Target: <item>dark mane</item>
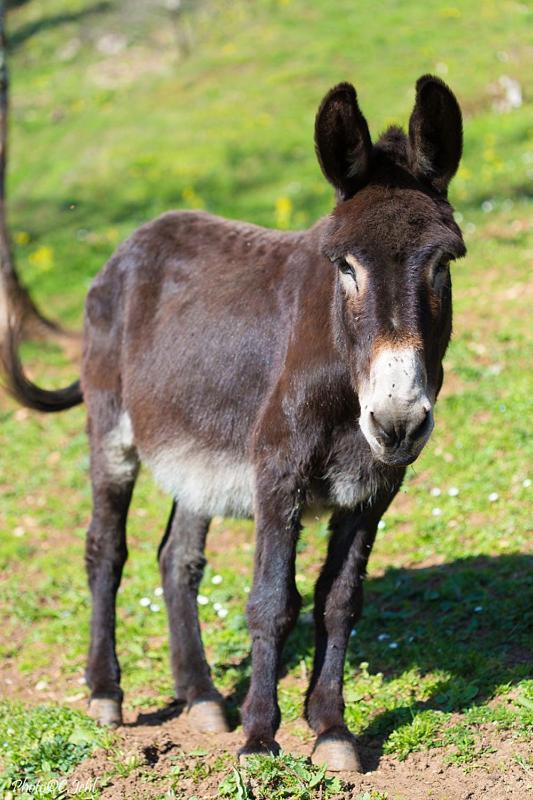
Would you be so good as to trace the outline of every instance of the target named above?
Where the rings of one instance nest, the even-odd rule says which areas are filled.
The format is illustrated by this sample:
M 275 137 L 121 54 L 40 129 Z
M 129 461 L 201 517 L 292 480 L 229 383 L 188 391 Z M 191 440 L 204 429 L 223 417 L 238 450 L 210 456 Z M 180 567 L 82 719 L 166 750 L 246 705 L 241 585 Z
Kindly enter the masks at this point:
M 404 131 L 400 126 L 392 125 L 387 130 L 382 133 L 374 147 L 375 152 L 385 154 L 393 161 L 402 166 L 407 166 L 408 160 L 408 138 Z

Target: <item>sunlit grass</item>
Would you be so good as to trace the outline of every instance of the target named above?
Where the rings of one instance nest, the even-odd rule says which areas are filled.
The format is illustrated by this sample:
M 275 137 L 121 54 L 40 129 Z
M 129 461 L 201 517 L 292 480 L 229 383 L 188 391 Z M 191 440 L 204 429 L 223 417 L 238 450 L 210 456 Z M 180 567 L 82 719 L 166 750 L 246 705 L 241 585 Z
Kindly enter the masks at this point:
M 525 7 L 516 3 L 411 4 L 338 2 L 333 15 L 330 3 L 278 2 L 210 4 L 217 21 L 202 12 L 194 18 L 195 45 L 189 58 L 179 61 L 165 11 L 128 18 L 120 4 L 88 14 L 86 0 L 71 2 L 66 19 L 62 0 L 33 1 L 10 12 L 13 99 L 10 168 L 10 219 L 22 275 L 48 314 L 78 325 L 89 281 L 120 241 L 141 222 L 173 206 L 195 207 L 276 227 L 304 227 L 330 208 L 331 194 L 320 175 L 312 147 L 313 114 L 324 91 L 339 80 L 354 80 L 374 134 L 392 121 L 407 122 L 416 78 L 427 71 L 440 73 L 456 90 L 465 110 L 465 157 L 451 193 L 470 250 L 466 260 L 454 266 L 455 334 L 446 361 L 446 379 L 431 443 L 409 473 L 402 492 L 384 518 L 370 564 L 364 616 L 350 641 L 345 677 L 348 723 L 364 742 L 377 742 L 390 757 L 404 760 L 413 751 L 431 748 L 464 769 L 484 763 L 484 727 L 511 731 L 519 743 L 530 729 L 532 704 L 526 657 L 530 644 L 528 521 L 531 493 L 527 423 L 530 406 L 527 279 L 528 275 L 528 106 L 501 114 L 492 107 L 500 75 L 509 74 L 521 82 L 525 99 L 532 90 L 525 59 Z M 83 567 L 84 534 L 91 508 L 83 408 L 45 419 L 2 399 L 0 411 L 0 562 L 1 654 L 9 675 L 24 675 L 25 699 L 31 706 L 57 699 L 70 720 L 68 706 L 84 707 L 83 675 L 88 639 L 89 599 Z M 119 596 L 118 642 L 127 712 L 160 706 L 172 695 L 165 614 L 155 553 L 171 504 L 143 473 L 135 490 L 129 525 L 130 556 Z M 249 676 L 249 641 L 244 615 L 253 562 L 253 525 L 231 520 L 213 521 L 200 612 L 210 662 L 235 724 Z M 312 594 L 327 540 L 325 519 L 304 529 L 298 554 L 297 583 L 304 600 L 301 621 L 287 644 L 279 697 L 284 719 L 301 737 L 307 735 L 299 717 L 312 662 Z M 56 348 L 28 346 L 23 356 L 40 382 L 59 387 L 78 371 Z M 113 61 L 126 77 L 118 80 L 97 43 L 108 32 L 124 34 L 127 43 Z M 239 797 L 239 779 L 224 762 L 213 768 L 231 796 Z M 5 709 L 24 725 L 34 712 Z M 279 781 L 292 780 L 296 760 Z M 200 769 L 193 757 L 189 766 L 181 772 Z M 110 772 L 120 757 L 109 755 Z

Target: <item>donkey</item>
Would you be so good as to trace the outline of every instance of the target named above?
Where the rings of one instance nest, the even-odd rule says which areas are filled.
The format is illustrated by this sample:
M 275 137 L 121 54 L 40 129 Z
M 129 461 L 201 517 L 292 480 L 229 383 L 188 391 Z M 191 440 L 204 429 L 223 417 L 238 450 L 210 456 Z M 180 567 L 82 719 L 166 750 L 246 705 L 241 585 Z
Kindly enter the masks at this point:
M 315 650 L 313 671 L 305 702 L 305 716 L 316 736 L 312 759 L 334 770 L 360 770 L 356 744 L 344 721 L 343 670 L 349 633 L 361 612 L 365 571 L 379 521 L 401 485 L 407 466 L 416 459 L 433 431 L 433 408 L 443 380 L 442 362 L 451 334 L 451 286 L 449 263 L 467 252 L 447 198 L 447 186 L 457 170 L 462 150 L 462 120 L 458 103 L 449 88 L 435 76 L 420 77 L 407 134 L 392 126 L 373 144 L 353 86 L 342 82 L 327 93 L 316 115 L 315 142 L 320 168 L 337 193 L 334 210 L 304 232 L 280 232 L 192 211 L 170 212 L 139 228 L 115 253 L 95 279 L 86 301 L 81 379 L 63 390 L 45 391 L 26 378 L 19 360 L 15 332 L 4 347 L 3 362 L 10 391 L 21 403 L 40 411 L 57 411 L 87 402 L 94 506 L 86 546 L 86 562 L 93 604 L 87 682 L 90 689 L 90 713 L 104 725 L 121 724 L 120 670 L 115 651 L 115 601 L 126 556 L 126 517 L 140 463 L 145 463 L 173 500 L 171 515 L 158 553 L 169 620 L 172 665 L 177 699 L 185 702 L 190 725 L 214 733 L 227 730 L 222 698 L 213 684 L 201 639 L 196 602 L 209 523 L 213 514 L 256 518 L 255 574 L 247 608 L 253 674 L 242 712 L 245 741 L 239 755 L 280 751 L 275 736 L 280 723 L 276 680 L 283 644 L 298 615 L 301 601 L 295 583 L 295 553 L 303 511 L 317 506 L 331 511 L 329 550 L 314 592 Z

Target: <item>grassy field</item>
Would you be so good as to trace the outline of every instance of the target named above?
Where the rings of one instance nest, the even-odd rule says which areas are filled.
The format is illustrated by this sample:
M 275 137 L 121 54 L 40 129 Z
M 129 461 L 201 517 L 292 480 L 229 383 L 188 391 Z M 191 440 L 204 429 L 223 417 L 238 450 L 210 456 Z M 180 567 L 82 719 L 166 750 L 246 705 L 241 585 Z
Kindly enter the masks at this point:
M 155 554 L 170 505 L 143 473 L 130 514 L 129 559 L 120 593 L 118 636 L 128 727 L 111 736 L 85 718 L 84 663 L 88 640 L 88 594 L 83 567 L 83 544 L 90 506 L 83 408 L 45 419 L 0 397 L 0 770 L 0 790 L 7 798 L 210 798 L 340 798 L 356 800 L 525 799 L 532 780 L 527 741 L 533 719 L 533 689 L 528 677 L 531 624 L 528 447 L 528 417 L 531 393 L 527 269 L 531 256 L 527 187 L 532 177 L 531 122 L 532 72 L 527 58 L 527 5 L 509 0 L 461 3 L 273 0 L 196 3 L 181 17 L 162 4 L 49 0 L 12 3 L 10 14 L 12 97 L 9 191 L 10 219 L 21 275 L 47 314 L 77 328 L 89 282 L 118 243 L 140 223 L 171 207 L 194 207 L 275 227 L 305 227 L 332 205 L 313 153 L 312 126 L 317 104 L 331 84 L 352 79 L 374 136 L 390 122 L 407 122 L 418 75 L 435 71 L 454 87 L 465 113 L 465 158 L 450 192 L 470 253 L 454 270 L 455 334 L 446 362 L 445 387 L 437 408 L 437 429 L 383 523 L 370 564 L 364 616 L 352 637 L 346 667 L 347 721 L 360 739 L 366 774 L 358 780 L 331 779 L 305 762 L 313 739 L 299 715 L 312 659 L 312 588 L 327 544 L 325 519 L 306 527 L 299 550 L 297 580 L 304 602 L 301 621 L 287 644 L 280 693 L 283 718 L 281 740 L 288 754 L 279 760 L 259 759 L 245 774 L 232 760 L 241 731 L 216 742 L 189 737 L 183 720 L 172 713 L 154 715 L 171 697 L 166 625 Z M 202 586 L 201 616 L 211 664 L 235 725 L 249 676 L 248 641 L 244 612 L 253 556 L 253 525 L 215 518 L 209 543 L 209 563 Z M 28 346 L 24 352 L 33 375 L 50 386 L 64 384 L 78 369 L 53 347 Z M 506 111 L 505 75 L 520 82 L 522 105 Z

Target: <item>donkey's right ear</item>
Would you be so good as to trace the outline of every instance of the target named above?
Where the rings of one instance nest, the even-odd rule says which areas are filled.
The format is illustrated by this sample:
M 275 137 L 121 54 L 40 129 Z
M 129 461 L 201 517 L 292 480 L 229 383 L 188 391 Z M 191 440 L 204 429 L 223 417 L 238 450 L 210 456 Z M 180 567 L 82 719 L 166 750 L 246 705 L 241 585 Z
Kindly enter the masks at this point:
M 463 138 L 461 110 L 455 96 L 446 84 L 438 78 L 430 75 L 424 75 L 417 81 L 415 105 L 409 123 L 409 150 L 411 167 L 416 176 L 424 180 L 445 196 L 449 183 L 457 171 L 462 153 Z
M 367 123 L 358 106 L 356 91 L 350 83 L 341 83 L 330 90 L 323 100 L 317 114 L 315 124 L 315 144 L 318 161 L 326 178 L 335 188 L 338 200 L 345 200 L 351 197 L 364 183 L 369 170 L 372 148 L 371 140 Z

